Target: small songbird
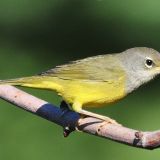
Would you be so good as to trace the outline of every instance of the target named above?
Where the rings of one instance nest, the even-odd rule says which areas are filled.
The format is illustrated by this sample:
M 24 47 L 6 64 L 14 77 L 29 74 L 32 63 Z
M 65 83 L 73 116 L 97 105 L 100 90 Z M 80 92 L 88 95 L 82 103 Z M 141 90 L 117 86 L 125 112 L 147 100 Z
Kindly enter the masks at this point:
M 70 106 L 72 110 L 81 114 L 98 118 L 103 120 L 107 120 L 111 122 L 116 123 L 109 118 L 101 115 L 84 110 L 83 107 L 99 107 L 111 103 L 115 102 L 123 98 L 128 94 L 135 90 L 140 86 L 154 78 L 156 75 L 160 74 L 160 53 L 153 49 L 144 47 L 136 47 L 124 51 L 120 53 L 101 55 L 91 57 L 71 62 L 71 63 L 59 66 L 37 75 L 29 77 L 19 78 L 7 80 L 1 80 L 0 84 L 18 85 L 21 86 L 39 88 L 53 90 L 57 92 L 59 96 L 62 96 L 64 101 Z

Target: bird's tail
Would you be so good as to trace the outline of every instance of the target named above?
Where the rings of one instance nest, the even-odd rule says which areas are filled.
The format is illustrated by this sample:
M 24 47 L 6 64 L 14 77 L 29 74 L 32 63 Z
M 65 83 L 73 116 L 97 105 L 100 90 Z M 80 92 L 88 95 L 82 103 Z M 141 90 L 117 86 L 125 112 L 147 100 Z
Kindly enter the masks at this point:
M 59 85 L 56 81 L 56 79 L 52 77 L 40 76 L 32 76 L 30 77 L 26 77 L 13 79 L 5 80 L 0 80 L 0 85 L 9 85 L 22 86 L 35 88 L 39 88 L 52 90 L 59 91 L 61 89 L 61 85 Z

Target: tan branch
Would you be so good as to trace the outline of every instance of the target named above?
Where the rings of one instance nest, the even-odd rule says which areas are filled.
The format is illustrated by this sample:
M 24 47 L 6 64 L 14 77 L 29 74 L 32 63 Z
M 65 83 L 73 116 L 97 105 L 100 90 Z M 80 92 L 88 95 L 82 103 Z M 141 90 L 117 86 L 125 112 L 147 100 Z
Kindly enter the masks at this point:
M 103 122 L 95 118 L 88 117 L 86 118 L 80 118 L 79 114 L 67 109 L 62 109 L 46 102 L 14 87 L 6 85 L 1 85 L 0 88 L 0 97 L 5 100 L 21 108 L 26 110 L 39 116 L 55 123 L 63 127 L 68 127 L 73 130 L 76 128 L 78 130 L 97 136 L 113 140 L 122 143 L 132 146 L 137 147 L 148 149 L 152 149 L 157 148 L 160 146 L 160 131 L 148 132 L 144 132 L 131 129 L 118 125 L 112 124 L 105 122 Z

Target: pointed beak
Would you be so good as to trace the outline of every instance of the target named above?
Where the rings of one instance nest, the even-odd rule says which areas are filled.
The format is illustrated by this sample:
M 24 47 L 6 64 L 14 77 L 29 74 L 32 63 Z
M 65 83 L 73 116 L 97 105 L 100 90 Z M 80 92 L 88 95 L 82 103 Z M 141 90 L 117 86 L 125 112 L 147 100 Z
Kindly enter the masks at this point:
M 160 74 L 160 53 L 156 54 L 156 57 L 152 58 L 155 60 L 153 60 L 154 64 L 153 68 L 155 69 L 153 69 L 156 74 Z
M 159 73 L 160 73 L 160 60 L 157 64 L 156 62 L 156 72 Z

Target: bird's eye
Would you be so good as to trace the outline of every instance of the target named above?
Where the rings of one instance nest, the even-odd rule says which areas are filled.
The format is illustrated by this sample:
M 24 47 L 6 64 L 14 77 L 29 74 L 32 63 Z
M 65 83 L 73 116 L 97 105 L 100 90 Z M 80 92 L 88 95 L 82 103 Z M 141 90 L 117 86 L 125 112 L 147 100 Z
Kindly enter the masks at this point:
M 145 64 L 147 68 L 151 68 L 153 65 L 153 60 L 149 58 L 147 58 Z

